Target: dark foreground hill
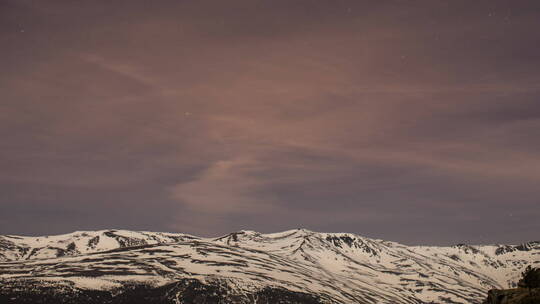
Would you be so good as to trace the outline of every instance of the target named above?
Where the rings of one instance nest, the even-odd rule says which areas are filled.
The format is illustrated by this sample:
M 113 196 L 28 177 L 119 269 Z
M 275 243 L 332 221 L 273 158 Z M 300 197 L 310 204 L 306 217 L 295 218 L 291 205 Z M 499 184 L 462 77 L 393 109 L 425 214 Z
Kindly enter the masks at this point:
M 299 292 L 295 292 L 282 288 L 266 287 L 256 291 L 239 295 L 230 292 L 229 287 L 225 284 L 214 283 L 210 284 L 204 284 L 194 279 L 184 279 L 177 282 L 155 287 L 142 284 L 126 285 L 113 291 L 80 289 L 72 286 L 59 288 L 54 285 L 43 284 L 43 282 L 14 282 L 0 287 L 0 303 L 35 304 L 166 304 L 188 303 L 195 304 L 225 303 L 294 304 L 318 304 L 326 302 L 316 296 Z

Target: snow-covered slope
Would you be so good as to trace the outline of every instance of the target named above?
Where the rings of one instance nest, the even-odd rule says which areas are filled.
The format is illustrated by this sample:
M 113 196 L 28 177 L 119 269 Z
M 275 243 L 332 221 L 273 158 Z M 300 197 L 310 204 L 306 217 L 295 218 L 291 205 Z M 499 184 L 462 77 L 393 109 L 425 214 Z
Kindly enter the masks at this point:
M 51 286 L 68 286 L 82 290 L 106 290 L 112 293 L 129 283 L 162 286 L 187 279 L 193 279 L 207 286 L 220 286 L 228 296 L 235 295 L 235 300 L 227 303 L 251 303 L 252 295 L 266 288 L 314 295 L 319 303 L 481 303 L 489 289 L 509 287 L 516 282 L 523 268 L 530 264 L 540 266 L 540 242 L 532 242 L 518 246 L 504 245 L 479 246 L 461 245 L 448 247 L 406 246 L 398 243 L 371 239 L 348 233 L 321 233 L 300 229 L 271 234 L 262 234 L 251 231 L 236 232 L 215 239 L 201 238 L 180 234 L 141 232 L 114 230 L 91 232 L 78 232 L 61 236 L 35 237 L 2 236 L 0 240 L 0 282 L 4 287 L 0 292 L 11 292 L 10 286 L 22 286 L 21 282 Z
M 100 231 L 79 231 L 62 235 L 36 237 L 32 237 L 5 235 L 0 235 L 0 262 L 5 261 L 11 261 L 48 258 L 67 256 L 78 255 L 110 250 L 120 248 L 151 244 L 160 244 L 192 239 L 197 238 L 186 234 L 170 233 L 142 232 L 122 230 L 102 230 Z

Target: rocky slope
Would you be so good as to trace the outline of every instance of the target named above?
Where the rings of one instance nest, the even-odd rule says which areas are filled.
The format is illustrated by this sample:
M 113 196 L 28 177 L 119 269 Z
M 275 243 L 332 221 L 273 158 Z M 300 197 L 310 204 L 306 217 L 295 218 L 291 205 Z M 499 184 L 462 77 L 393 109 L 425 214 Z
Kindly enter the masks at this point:
M 343 233 L 319 233 L 301 229 L 271 234 L 262 234 L 251 231 L 240 231 L 217 238 L 200 238 L 183 234 L 140 232 L 113 230 L 78 232 L 59 236 L 37 237 L 0 236 L 0 303 L 139 303 L 232 303 L 339 303 L 482 303 L 488 290 L 509 288 L 516 283 L 525 265 L 540 265 L 540 242 L 532 242 L 520 245 L 494 245 L 482 246 L 460 245 L 448 247 L 410 246 Z

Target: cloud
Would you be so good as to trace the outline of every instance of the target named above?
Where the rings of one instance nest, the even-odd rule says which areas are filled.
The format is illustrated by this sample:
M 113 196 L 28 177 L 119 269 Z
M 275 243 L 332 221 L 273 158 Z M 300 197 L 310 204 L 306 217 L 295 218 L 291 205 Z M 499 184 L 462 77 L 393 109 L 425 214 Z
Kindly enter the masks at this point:
M 247 158 L 238 158 L 231 160 L 220 160 L 214 163 L 199 176 L 194 180 L 176 185 L 172 188 L 171 193 L 172 198 L 180 201 L 191 209 L 207 213 L 228 214 L 226 213 L 247 214 L 263 214 L 271 211 L 273 207 L 272 202 L 267 199 L 256 196 L 257 191 L 270 181 L 264 180 L 260 180 L 255 173 L 262 169 L 259 163 L 255 160 Z

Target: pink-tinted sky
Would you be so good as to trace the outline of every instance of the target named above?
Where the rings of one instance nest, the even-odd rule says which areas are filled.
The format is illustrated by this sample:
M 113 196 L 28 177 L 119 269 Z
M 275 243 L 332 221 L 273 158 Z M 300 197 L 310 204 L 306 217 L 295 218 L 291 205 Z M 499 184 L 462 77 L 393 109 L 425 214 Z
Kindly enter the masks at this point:
M 49 234 L 92 229 L 119 228 L 217 235 L 244 228 L 266 232 L 302 227 L 320 231 L 343 231 L 412 244 L 517 242 L 540 239 L 540 1 L 257 1 L 60 1 L 2 0 L 0 10 L 0 234 Z

